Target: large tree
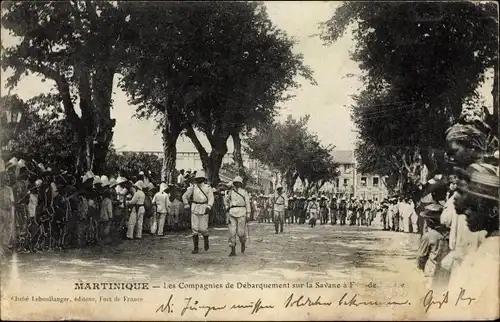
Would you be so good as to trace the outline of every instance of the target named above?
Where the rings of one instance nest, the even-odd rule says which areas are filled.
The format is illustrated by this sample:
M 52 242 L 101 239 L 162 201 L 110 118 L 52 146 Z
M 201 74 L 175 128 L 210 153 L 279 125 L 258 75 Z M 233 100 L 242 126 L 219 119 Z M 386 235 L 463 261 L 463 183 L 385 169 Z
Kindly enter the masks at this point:
M 308 191 L 315 186 L 319 190 L 323 184 L 337 176 L 337 167 L 331 154 L 332 146 L 323 146 L 319 141 L 316 135 L 309 133 L 307 129 L 308 115 L 297 120 L 289 115 L 285 122 L 272 124 L 262 127 L 257 131 L 249 135 L 246 141 L 247 145 L 246 151 L 252 159 L 258 160 L 269 167 L 278 171 L 285 182 L 287 191 L 292 191 L 297 179 L 300 178 Z
M 477 90 L 484 80 L 486 71 L 496 66 L 498 58 L 498 31 L 497 8 L 494 3 L 454 2 L 381 2 L 374 3 L 346 2 L 338 8 L 331 19 L 324 23 L 322 37 L 329 44 L 343 35 L 349 26 L 353 26 L 356 45 L 351 58 L 357 62 L 363 73 L 364 91 L 357 96 L 353 109 L 354 120 L 360 132 L 361 139 L 378 148 L 389 151 L 386 147 L 396 147 L 399 155 L 410 147 L 417 148 L 430 173 L 437 168 L 445 143 L 445 130 L 458 119 L 465 103 L 477 104 L 479 96 Z M 498 106 L 494 106 L 490 120 L 498 120 Z M 498 126 L 493 122 L 492 126 L 495 130 Z M 499 86 L 496 80 L 493 86 Z
M 299 74 L 312 81 L 310 70 L 302 64 L 302 57 L 292 52 L 293 42 L 281 31 L 275 28 L 267 16 L 264 5 L 256 2 L 212 2 L 198 3 L 157 3 L 149 5 L 131 3 L 126 5 L 131 15 L 130 21 L 141 27 L 136 29 L 142 36 L 142 41 L 131 44 L 130 60 L 123 70 L 124 77 L 122 85 L 131 96 L 133 102 L 138 104 L 138 116 L 143 117 L 156 117 L 163 132 L 165 159 L 163 175 L 169 180 L 175 168 L 175 143 L 182 132 L 191 139 L 199 153 L 204 168 L 208 173 L 209 180 L 214 184 L 219 180 L 218 173 L 227 150 L 227 139 L 232 136 L 235 147 L 235 161 L 243 175 L 241 151 L 241 135 L 261 124 L 271 121 L 276 113 L 276 104 L 288 98 L 285 90 L 299 86 L 294 77 Z M 198 137 L 199 133 L 207 137 L 211 150 L 207 151 Z M 167 41 L 156 41 L 163 37 Z
M 2 66 L 4 70 L 11 68 L 14 73 L 8 80 L 8 86 L 15 87 L 23 75 L 32 73 L 54 82 L 64 109 L 65 118 L 73 130 L 78 149 L 77 168 L 81 171 L 92 169 L 98 171 L 104 161 L 108 147 L 112 139 L 115 122 L 111 117 L 113 80 L 121 59 L 123 51 L 121 40 L 127 25 L 125 15 L 113 2 L 95 1 L 71 1 L 51 2 L 13 1 L 5 4 L 2 9 L 2 27 L 8 30 L 18 43 L 2 50 Z M 76 104 L 82 115 L 77 114 L 75 107 Z
M 127 60 L 123 63 L 120 71 L 123 76 L 120 82 L 121 87 L 127 92 L 130 98 L 130 103 L 136 105 L 136 117 L 141 118 L 155 118 L 162 134 L 164 155 L 161 176 L 163 182 L 175 182 L 176 150 L 176 145 L 178 138 L 193 114 L 189 108 L 191 103 L 195 100 L 200 91 L 194 80 L 197 75 L 207 72 L 203 66 L 203 61 L 197 60 L 196 43 L 193 39 L 198 31 L 193 24 L 192 17 L 199 11 L 200 5 L 191 3 L 154 2 L 150 3 L 134 2 L 125 2 L 120 5 L 127 14 L 129 22 L 135 25 L 135 29 L 125 41 L 128 51 Z
M 72 135 L 72 131 L 65 120 L 60 118 L 62 112 L 59 104 L 57 100 L 54 96 L 45 94 L 33 98 L 25 102 L 16 95 L 7 95 L 0 98 L 0 103 L 2 110 L 16 109 L 23 113 L 20 122 L 13 127 L 6 127 L 4 122 L 2 122 L 2 140 L 5 145 L 2 148 L 8 155 L 17 157 L 18 159 L 31 160 L 35 160 L 46 165 L 54 163 L 60 164 L 64 169 L 71 170 L 75 160 L 76 145 Z

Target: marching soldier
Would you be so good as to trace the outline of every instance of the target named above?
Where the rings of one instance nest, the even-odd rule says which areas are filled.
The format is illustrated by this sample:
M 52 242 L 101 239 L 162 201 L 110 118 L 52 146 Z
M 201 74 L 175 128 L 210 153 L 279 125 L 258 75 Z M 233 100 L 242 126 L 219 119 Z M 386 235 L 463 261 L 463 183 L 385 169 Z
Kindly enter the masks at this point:
M 366 207 L 364 198 L 363 200 L 362 198 L 359 202 L 357 210 L 357 225 L 359 226 L 364 225 L 365 205 Z
M 328 219 L 328 209 L 327 200 L 326 196 L 322 195 L 320 201 L 319 199 L 320 211 L 320 219 L 321 225 L 323 225 L 327 223 Z
M 288 200 L 288 205 L 286 211 L 286 220 L 287 224 L 293 223 L 294 215 L 293 211 L 294 211 L 295 202 L 295 198 L 293 197 L 289 197 Z
M 292 223 L 298 223 L 300 215 L 298 209 L 300 201 L 298 196 L 296 195 L 293 196 L 294 201 L 292 211 Z
M 339 209 L 340 221 L 340 225 L 342 226 L 346 224 L 346 220 L 348 212 L 348 205 L 344 196 L 341 200 L 340 202 Z
M 381 205 L 381 213 L 383 225 L 383 230 L 388 230 L 389 225 L 388 224 L 387 216 L 388 212 L 388 206 L 387 199 L 384 199 Z
M 288 206 L 287 204 L 288 202 L 286 194 L 283 192 L 283 188 L 281 184 L 277 184 L 276 191 L 272 199 L 273 213 L 274 224 L 275 228 L 275 233 L 278 234 L 278 228 L 280 228 L 280 232 L 283 233 L 284 220 L 285 212 Z
M 270 222 L 268 223 L 274 222 L 273 211 L 273 203 L 272 205 L 273 199 L 273 194 L 268 194 L 270 195 L 266 196 L 266 222 Z
M 334 195 L 330 201 L 330 206 L 329 204 L 330 210 L 330 221 L 331 225 L 335 225 L 337 221 L 338 209 L 337 199 Z
M 309 223 L 311 227 L 315 227 L 316 223 L 316 221 L 320 212 L 320 205 L 317 199 L 316 195 L 313 195 L 310 202 L 308 204 L 307 209 L 310 219 L 309 218 Z
M 241 177 L 237 176 L 233 181 L 233 187 L 227 194 L 225 198 L 225 205 L 228 210 L 228 214 L 229 242 L 231 249 L 229 256 L 236 256 L 235 250 L 236 242 L 236 236 L 237 234 L 241 245 L 241 253 L 245 253 L 246 233 L 246 223 L 250 216 L 251 210 L 250 198 L 246 190 L 242 188 L 243 183 Z
M 258 200 L 257 198 L 257 206 L 255 210 L 257 213 L 257 221 L 260 223 L 264 221 L 264 215 L 265 217 L 264 211 L 266 206 L 265 203 L 264 195 L 262 193 L 259 196 Z
M 206 183 L 206 179 L 204 171 L 201 170 L 196 172 L 193 185 L 190 185 L 182 197 L 185 209 L 191 209 L 191 223 L 193 235 L 193 243 L 194 247 L 192 254 L 198 254 L 198 248 L 199 234 L 202 234 L 204 239 L 204 249 L 206 252 L 209 248 L 208 219 L 209 215 L 214 203 L 214 197 L 212 188 Z

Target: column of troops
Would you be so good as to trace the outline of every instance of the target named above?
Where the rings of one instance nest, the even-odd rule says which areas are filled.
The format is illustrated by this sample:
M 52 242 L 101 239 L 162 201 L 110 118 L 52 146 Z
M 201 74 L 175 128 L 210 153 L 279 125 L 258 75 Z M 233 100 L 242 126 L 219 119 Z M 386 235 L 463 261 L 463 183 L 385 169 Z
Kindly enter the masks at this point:
M 400 230 L 399 225 L 400 217 L 394 207 L 398 202 L 398 197 L 385 198 L 381 203 L 376 200 L 339 197 L 333 196 L 328 197 L 325 195 L 313 195 L 309 197 L 296 195 L 289 197 L 282 193 L 278 193 L 268 195 L 260 194 L 254 198 L 255 208 L 258 222 L 275 222 L 277 234 L 281 231 L 281 223 L 279 216 L 275 216 L 276 206 L 276 201 L 281 195 L 286 198 L 283 222 L 289 224 L 303 224 L 307 223 L 314 228 L 317 222 L 322 225 L 329 224 L 333 225 L 370 226 L 377 220 L 377 224 L 383 225 L 384 229 Z M 277 191 L 282 190 L 279 185 Z

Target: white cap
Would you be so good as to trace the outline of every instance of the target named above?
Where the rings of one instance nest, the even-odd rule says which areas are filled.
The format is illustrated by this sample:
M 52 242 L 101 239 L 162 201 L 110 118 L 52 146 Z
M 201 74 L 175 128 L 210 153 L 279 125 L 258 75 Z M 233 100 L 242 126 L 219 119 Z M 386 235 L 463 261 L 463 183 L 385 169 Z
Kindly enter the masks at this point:
M 203 170 L 199 170 L 196 172 L 195 179 L 201 178 L 206 179 L 205 172 Z
M 168 187 L 166 183 L 162 183 L 161 182 L 159 191 L 161 192 L 165 191 Z
M 283 188 L 282 184 L 278 183 L 276 187 L 276 189 L 278 189 Z
M 139 175 L 144 175 L 144 173 L 145 172 L 141 171 L 140 170 Z
M 110 182 L 108 178 L 106 177 L 108 176 L 102 176 L 100 180 L 103 187 L 109 186 L 110 184 Z M 98 178 L 97 176 L 96 178 Z
M 241 177 L 240 176 L 236 176 L 233 181 L 233 183 L 237 182 L 239 183 L 243 183 L 243 181 Z
M 144 184 L 142 180 L 139 180 L 133 185 L 139 189 L 142 189 L 140 190 L 144 189 Z
M 94 179 L 93 181 L 93 185 L 102 184 L 101 179 L 100 181 L 100 177 L 96 176 L 92 179 Z
M 496 159 L 499 159 L 499 150 L 496 150 L 493 155 Z
M 18 163 L 18 167 L 21 168 L 25 167 L 26 165 L 25 161 L 22 159 L 20 159 Z
M 127 182 L 127 179 L 124 177 L 119 176 L 116 181 L 117 184 L 121 184 L 122 183 Z
M 43 164 L 41 163 L 40 162 L 37 166 L 43 171 L 45 171 L 46 170 Z
M 38 187 L 40 187 L 42 185 L 43 181 L 41 179 L 37 179 L 35 182 L 35 186 Z
M 10 159 L 7 163 L 6 169 L 9 169 L 10 168 L 18 165 L 18 159 L 15 157 L 14 157 Z

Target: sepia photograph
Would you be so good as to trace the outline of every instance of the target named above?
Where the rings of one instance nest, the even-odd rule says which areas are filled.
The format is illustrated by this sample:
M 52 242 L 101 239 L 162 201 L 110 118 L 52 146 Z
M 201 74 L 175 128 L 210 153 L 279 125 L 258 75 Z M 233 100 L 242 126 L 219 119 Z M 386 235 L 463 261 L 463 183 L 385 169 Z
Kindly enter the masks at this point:
M 499 6 L 493 1 L 2 1 L 1 21 L 0 174 L 0 320 L 5 321 L 99 320 L 104 321 L 262 321 L 385 320 L 389 321 L 442 320 L 494 320 L 500 318 L 499 127 L 498 83 L 499 59 Z

